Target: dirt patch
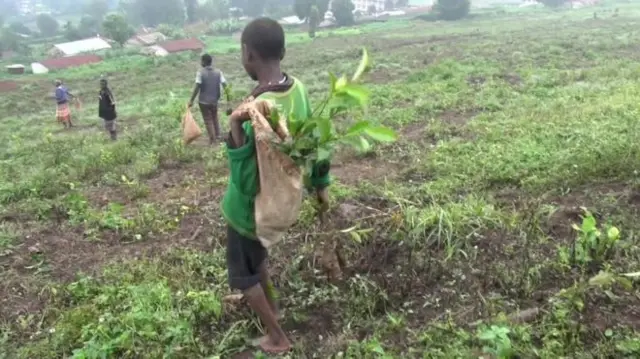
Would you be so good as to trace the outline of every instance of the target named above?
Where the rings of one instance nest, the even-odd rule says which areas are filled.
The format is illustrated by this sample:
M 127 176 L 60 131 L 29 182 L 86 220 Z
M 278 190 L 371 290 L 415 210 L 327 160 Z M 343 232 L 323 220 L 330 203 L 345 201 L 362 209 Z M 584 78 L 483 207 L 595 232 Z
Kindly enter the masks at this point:
M 520 86 L 522 83 L 522 79 L 519 75 L 515 74 L 501 74 L 499 75 L 495 75 L 495 78 L 504 81 L 508 83 L 512 86 Z
M 339 179 L 341 183 L 356 186 L 365 181 L 377 183 L 392 179 L 397 175 L 401 165 L 383 158 L 377 158 L 373 154 L 366 157 L 356 155 L 352 153 L 341 153 L 336 158 L 331 167 L 331 174 Z
M 446 110 L 439 115 L 439 117 L 443 122 L 457 127 L 461 127 L 466 125 L 471 119 L 482 111 L 474 108 L 473 110 Z
M 9 92 L 14 91 L 18 89 L 18 85 L 16 82 L 7 80 L 5 81 L 0 81 L 0 92 Z

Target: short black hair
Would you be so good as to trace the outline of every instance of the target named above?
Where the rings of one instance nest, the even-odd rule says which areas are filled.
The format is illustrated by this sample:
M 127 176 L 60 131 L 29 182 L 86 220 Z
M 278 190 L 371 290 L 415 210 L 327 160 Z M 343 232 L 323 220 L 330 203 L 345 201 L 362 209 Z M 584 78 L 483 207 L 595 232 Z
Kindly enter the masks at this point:
M 241 38 L 241 42 L 257 53 L 263 60 L 280 60 L 284 52 L 285 44 L 285 37 L 283 27 L 276 21 L 267 17 L 263 17 L 252 20 L 243 30 Z
M 206 53 L 202 55 L 201 58 L 202 63 L 206 66 L 211 66 L 212 64 L 212 56 Z

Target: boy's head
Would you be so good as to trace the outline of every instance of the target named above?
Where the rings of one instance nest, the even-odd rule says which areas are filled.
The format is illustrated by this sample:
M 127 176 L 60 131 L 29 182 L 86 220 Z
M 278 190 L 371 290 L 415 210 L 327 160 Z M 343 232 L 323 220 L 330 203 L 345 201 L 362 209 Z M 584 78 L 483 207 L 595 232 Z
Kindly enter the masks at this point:
M 208 54 L 203 54 L 201 57 L 201 63 L 202 67 L 207 67 L 212 66 L 212 56 Z
M 253 80 L 257 80 L 257 72 L 260 67 L 271 62 L 279 62 L 284 58 L 285 50 L 285 38 L 283 29 L 277 21 L 269 18 L 257 18 L 249 23 L 244 29 L 241 36 L 242 56 L 242 62 L 246 71 Z
M 103 79 L 100 79 L 100 86 L 102 89 L 106 89 L 108 84 L 107 80 L 105 78 L 101 78 Z
M 57 87 L 61 86 L 62 85 L 62 81 L 58 79 L 54 81 L 54 86 Z

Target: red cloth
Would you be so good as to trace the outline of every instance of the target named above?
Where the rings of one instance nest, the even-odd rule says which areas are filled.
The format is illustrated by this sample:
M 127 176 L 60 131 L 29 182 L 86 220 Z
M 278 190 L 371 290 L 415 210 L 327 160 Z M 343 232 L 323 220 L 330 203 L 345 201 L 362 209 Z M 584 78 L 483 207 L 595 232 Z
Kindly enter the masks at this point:
M 56 113 L 56 117 L 58 122 L 69 122 L 70 120 L 70 114 L 71 116 L 70 109 L 68 103 L 64 103 L 62 104 L 58 104 L 57 106 Z

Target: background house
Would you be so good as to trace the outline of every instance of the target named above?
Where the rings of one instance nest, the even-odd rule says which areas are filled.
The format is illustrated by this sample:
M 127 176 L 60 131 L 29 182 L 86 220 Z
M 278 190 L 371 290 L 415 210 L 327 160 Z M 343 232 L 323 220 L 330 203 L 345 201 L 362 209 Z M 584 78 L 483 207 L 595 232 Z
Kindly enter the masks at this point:
M 144 51 L 150 54 L 157 56 L 166 56 L 170 54 L 175 53 L 187 51 L 200 52 L 206 47 L 203 42 L 196 38 L 188 38 L 190 39 L 185 39 L 166 41 L 149 47 Z
M 6 66 L 6 69 L 9 74 L 23 74 L 25 71 L 25 66 L 21 64 L 14 64 Z
M 56 44 L 48 53 L 50 56 L 55 57 L 71 56 L 79 54 L 88 52 L 92 52 L 111 48 L 111 45 L 104 39 L 99 37 L 90 38 L 66 43 Z
M 47 59 L 39 62 L 33 63 L 31 65 L 32 72 L 35 74 L 40 74 L 47 73 L 52 70 L 65 69 L 67 68 L 76 67 L 88 64 L 101 62 L 102 58 L 99 56 L 91 54 L 87 55 L 82 55 Z

